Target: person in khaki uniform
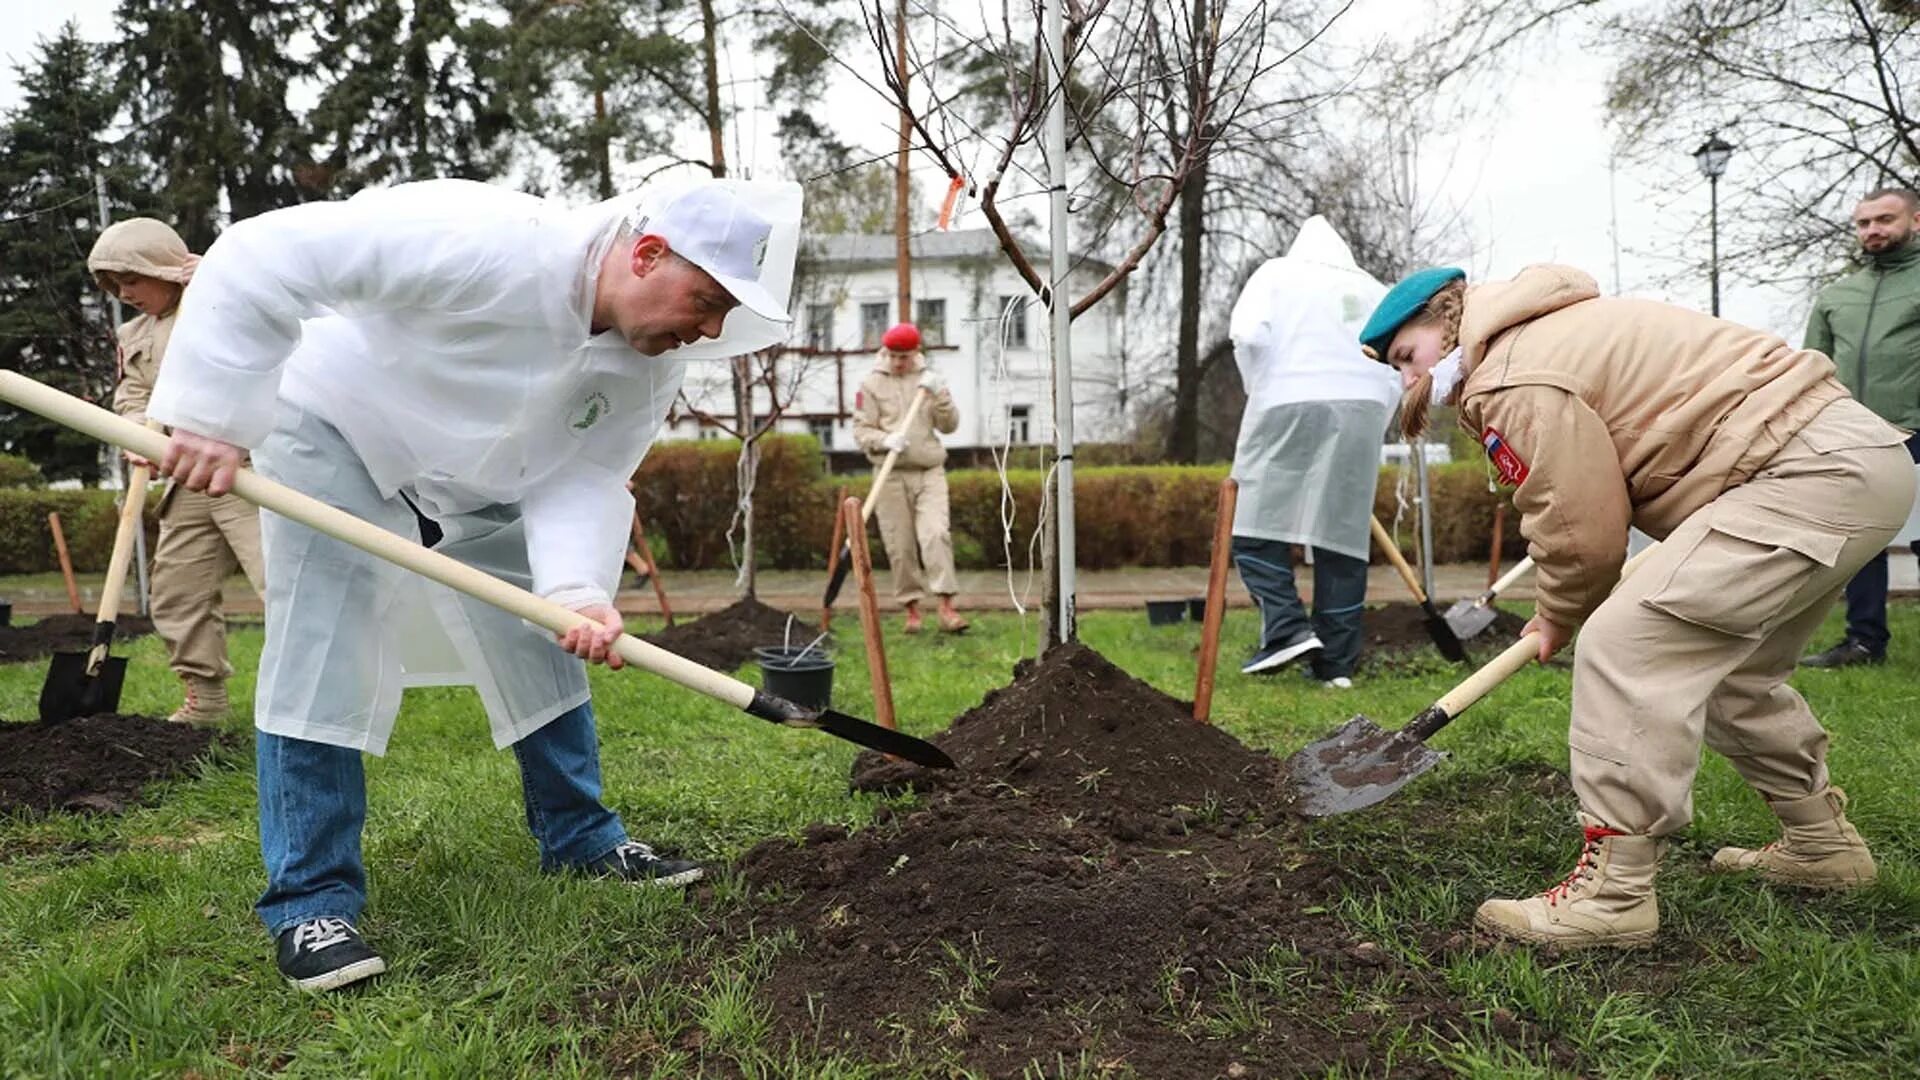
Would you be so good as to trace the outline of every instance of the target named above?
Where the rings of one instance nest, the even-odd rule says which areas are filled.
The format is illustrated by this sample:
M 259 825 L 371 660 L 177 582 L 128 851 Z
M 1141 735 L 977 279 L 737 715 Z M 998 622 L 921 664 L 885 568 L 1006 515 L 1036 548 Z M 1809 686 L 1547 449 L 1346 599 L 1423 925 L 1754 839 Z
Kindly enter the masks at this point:
M 906 609 L 906 633 L 918 633 L 924 624 L 919 604 L 929 589 L 938 597 L 939 627 L 950 634 L 964 632 L 969 625 L 953 604 L 958 589 L 951 544 L 948 488 L 944 470 L 946 451 L 937 434 L 956 431 L 960 416 L 943 377 L 927 368 L 917 327 L 903 322 L 886 331 L 874 370 L 862 381 L 857 398 L 854 427 L 856 442 L 877 467 L 891 451 L 899 451 L 897 460 L 875 504 L 896 596 Z M 909 431 L 903 424 L 913 399 L 924 388 L 929 395 Z
M 1643 945 L 1657 935 L 1654 878 L 1666 838 L 1691 821 L 1691 788 L 1703 742 L 1727 758 L 1783 824 L 1781 838 L 1759 849 L 1723 848 L 1711 860 L 1715 871 L 1751 871 L 1778 883 L 1833 890 L 1866 885 L 1877 875 L 1872 855 L 1845 815 L 1846 797 L 1828 778 L 1826 732 L 1787 681 L 1805 644 L 1851 576 L 1897 533 L 1915 497 L 1904 435 L 1849 396 L 1824 354 L 1792 348 L 1774 336 L 1684 309 L 1652 302 L 1600 298 L 1592 277 L 1568 267 L 1535 265 L 1510 281 L 1467 288 L 1458 269 L 1422 270 L 1388 292 L 1361 340 L 1403 374 L 1403 427 L 1418 432 L 1433 405 L 1454 404 L 1513 493 L 1537 568 L 1537 613 L 1526 628 L 1540 634 L 1539 659 L 1548 660 L 1584 624 L 1573 675 L 1570 770 L 1586 844 L 1565 880 L 1531 899 L 1491 899 L 1476 912 L 1476 926 L 1497 936 L 1566 947 Z M 1623 581 L 1620 574 L 1630 524 L 1664 541 Z
M 256 592 L 264 591 L 264 578 L 258 512 L 251 504 L 232 496 L 215 497 L 170 485 L 159 506 L 160 533 L 152 568 L 152 619 L 170 652 L 171 665 L 184 684 L 184 702 L 168 719 L 180 723 L 213 724 L 228 714 L 226 682 L 233 672 L 227 657 L 221 586 L 237 568 L 245 573 Z M 102 288 L 142 312 L 117 330 L 122 371 L 112 405 L 120 415 L 145 423 L 147 406 L 174 324 L 180 299 L 197 260 L 172 228 L 152 218 L 131 218 L 104 229 L 88 257 L 88 268 Z M 146 461 L 130 454 L 136 466 Z

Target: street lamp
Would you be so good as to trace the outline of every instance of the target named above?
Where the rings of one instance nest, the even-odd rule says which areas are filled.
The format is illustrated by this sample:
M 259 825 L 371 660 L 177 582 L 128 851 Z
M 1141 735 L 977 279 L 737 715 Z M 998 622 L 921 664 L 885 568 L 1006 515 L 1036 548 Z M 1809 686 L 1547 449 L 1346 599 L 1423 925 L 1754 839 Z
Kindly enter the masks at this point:
M 1711 239 L 1710 269 L 1711 283 L 1711 313 L 1717 317 L 1720 313 L 1717 213 L 1717 182 L 1725 171 L 1734 146 L 1721 139 L 1716 131 L 1710 133 L 1709 138 L 1692 153 L 1701 174 L 1709 180 L 1711 197 L 1710 225 Z

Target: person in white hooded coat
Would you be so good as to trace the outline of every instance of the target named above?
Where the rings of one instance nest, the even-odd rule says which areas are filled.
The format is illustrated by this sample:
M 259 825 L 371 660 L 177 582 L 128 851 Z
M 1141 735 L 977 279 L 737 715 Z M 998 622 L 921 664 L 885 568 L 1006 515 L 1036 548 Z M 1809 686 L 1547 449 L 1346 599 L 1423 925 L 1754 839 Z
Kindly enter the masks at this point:
M 280 970 L 302 989 L 332 990 L 385 970 L 354 926 L 367 897 L 359 842 L 367 812 L 361 752 L 384 753 L 403 686 L 475 684 L 499 747 L 513 746 L 542 867 L 675 886 L 700 877 L 697 864 L 655 855 L 601 802 L 597 739 L 582 660 L 620 664 L 609 648 L 622 626 L 613 602 L 632 506 L 626 486 L 675 397 L 687 358 L 739 355 L 783 337 L 801 207 L 798 185 L 709 181 L 663 196 L 632 194 L 579 210 L 484 184 L 432 180 L 273 212 L 232 225 L 202 259 L 148 410 L 174 430 L 162 470 L 191 489 L 223 494 L 245 446 L 262 474 L 579 611 L 595 623 L 560 638 L 271 513 L 262 515 L 267 568 L 267 630 L 255 706 L 262 853 L 269 882 L 255 909 L 277 940 Z
M 1230 333 L 1247 397 L 1231 473 L 1239 487 L 1231 544 L 1235 564 L 1262 614 L 1262 638 L 1242 673 L 1272 672 L 1298 659 L 1309 657 L 1314 678 L 1348 686 L 1361 650 L 1372 506 L 1385 430 L 1399 397 L 1398 385 L 1360 352 L 1357 333 L 1386 289 L 1357 266 L 1348 247 L 1322 216 L 1305 221 L 1285 256 L 1265 262 L 1248 280 L 1230 316 Z M 1314 610 L 1310 620 L 1297 592 L 1293 569 L 1293 545 L 1311 546 L 1314 558 Z

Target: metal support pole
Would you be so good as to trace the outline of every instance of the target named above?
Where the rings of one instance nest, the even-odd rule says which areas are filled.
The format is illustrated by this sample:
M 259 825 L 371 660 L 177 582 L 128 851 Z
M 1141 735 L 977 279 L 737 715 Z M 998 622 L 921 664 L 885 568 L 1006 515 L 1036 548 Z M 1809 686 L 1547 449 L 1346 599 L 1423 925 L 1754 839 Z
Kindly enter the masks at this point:
M 1711 238 L 1710 261 L 1711 296 L 1711 314 L 1717 318 L 1720 314 L 1720 287 L 1718 257 L 1717 200 L 1717 176 L 1710 178 L 1710 234 Z
M 143 522 L 134 535 L 135 552 L 134 559 L 137 588 L 137 613 L 142 617 L 150 616 L 150 593 L 145 530 Z M 94 176 L 99 228 L 103 232 L 111 222 L 107 192 L 103 174 L 96 172 Z M 114 470 L 125 499 L 131 474 L 125 455 L 109 447 L 115 461 Z M 108 294 L 112 321 L 109 337 L 113 339 L 117 357 L 117 332 L 122 322 L 123 312 L 117 296 Z M 116 378 L 122 373 L 116 370 Z
M 1433 532 L 1429 479 L 1425 451 L 1425 442 L 1423 438 L 1409 444 L 1416 475 L 1418 519 L 1421 539 L 1420 550 L 1422 589 L 1426 596 L 1432 598 L 1435 594 L 1434 583 Z

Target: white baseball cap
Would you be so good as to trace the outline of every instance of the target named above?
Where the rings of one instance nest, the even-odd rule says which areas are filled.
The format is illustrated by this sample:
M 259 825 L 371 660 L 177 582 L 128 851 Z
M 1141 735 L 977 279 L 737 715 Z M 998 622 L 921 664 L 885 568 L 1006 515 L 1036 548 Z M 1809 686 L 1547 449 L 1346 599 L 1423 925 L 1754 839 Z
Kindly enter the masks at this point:
M 656 235 L 666 240 L 671 250 L 708 273 L 750 312 L 776 323 L 792 322 L 784 306 L 760 281 L 765 266 L 773 225 L 742 198 L 744 192 L 732 184 L 714 182 L 697 184 L 679 194 L 655 214 L 638 211 L 631 222 L 638 233 Z

